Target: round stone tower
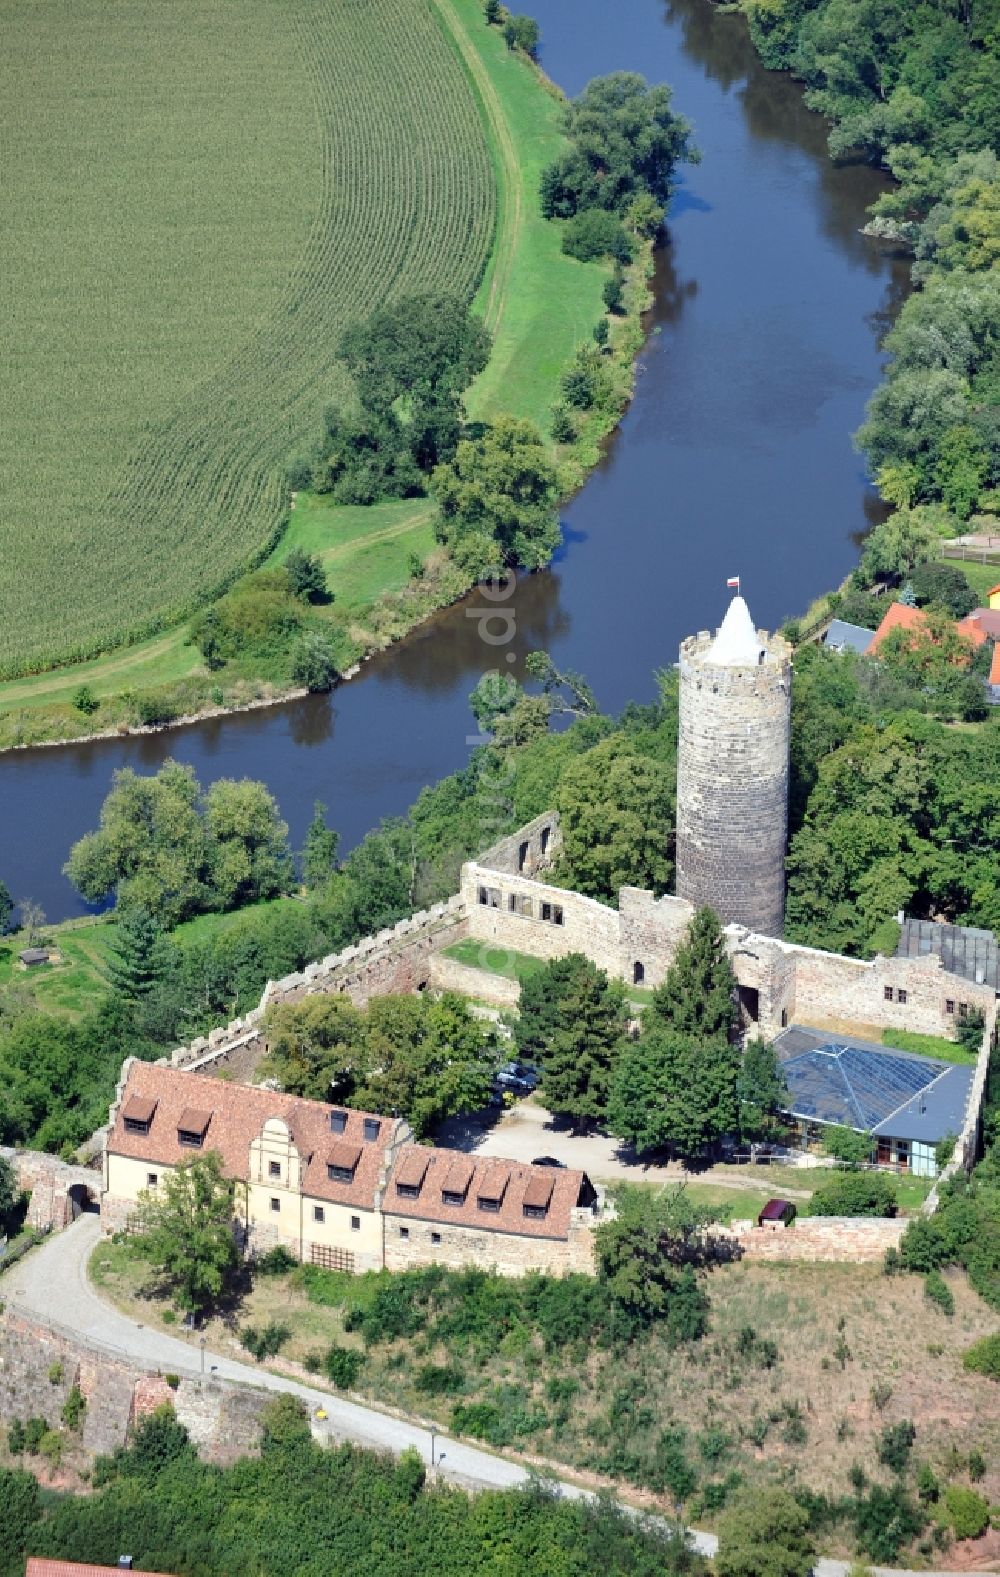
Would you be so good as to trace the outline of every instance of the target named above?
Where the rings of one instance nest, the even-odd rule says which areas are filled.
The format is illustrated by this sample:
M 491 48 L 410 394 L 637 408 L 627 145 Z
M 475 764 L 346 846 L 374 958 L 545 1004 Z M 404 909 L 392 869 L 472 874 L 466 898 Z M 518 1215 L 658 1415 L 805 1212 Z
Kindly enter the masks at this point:
M 680 650 L 680 689 L 676 843 L 677 895 L 697 906 L 711 906 L 725 924 L 737 922 L 765 935 L 780 937 L 783 930 L 791 697 L 791 647 L 783 637 L 755 630 L 745 599 L 736 595 L 714 639 L 707 630 L 683 641 Z

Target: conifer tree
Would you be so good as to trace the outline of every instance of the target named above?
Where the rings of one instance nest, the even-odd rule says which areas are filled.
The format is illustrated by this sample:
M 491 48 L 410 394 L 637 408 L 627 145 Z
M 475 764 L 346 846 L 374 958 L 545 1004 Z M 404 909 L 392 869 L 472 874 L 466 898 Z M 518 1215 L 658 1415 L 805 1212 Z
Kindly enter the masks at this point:
M 602 1121 L 606 1118 L 612 1074 L 622 1048 L 627 1016 L 624 989 L 582 954 L 570 954 L 547 965 L 523 984 L 515 1037 L 521 1055 L 541 1063 L 541 1094 L 552 1112 L 569 1115 L 580 1128 Z
M 704 1040 L 731 1038 L 737 1025 L 736 983 L 729 961 L 718 917 L 711 909 L 701 908 L 694 916 L 684 942 L 680 947 L 662 985 L 654 991 L 653 1010 L 663 1024 L 682 1034 Z
M 127 1001 L 138 1002 L 146 999 L 168 976 L 171 960 L 169 946 L 155 917 L 147 909 L 138 907 L 125 910 L 116 922 L 115 951 L 107 965 L 107 977 L 114 991 Z
M 326 805 L 317 800 L 314 804 L 314 815 L 306 833 L 302 856 L 302 877 L 307 888 L 313 889 L 323 886 L 336 867 L 340 839 L 339 834 L 326 825 Z
M 739 1102 L 739 1122 L 741 1134 L 747 1138 L 755 1138 L 767 1133 L 788 1098 L 786 1082 L 772 1045 L 760 1040 L 751 1040 L 746 1044 L 737 1084 L 737 1094 Z

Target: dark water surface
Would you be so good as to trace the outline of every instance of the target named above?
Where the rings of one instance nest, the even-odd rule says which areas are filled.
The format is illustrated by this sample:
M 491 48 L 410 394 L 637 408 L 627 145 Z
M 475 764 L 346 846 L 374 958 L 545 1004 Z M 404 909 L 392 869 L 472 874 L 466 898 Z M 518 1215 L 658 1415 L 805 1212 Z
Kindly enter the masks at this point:
M 483 670 L 543 646 L 561 663 L 587 672 L 605 709 L 653 696 L 653 670 L 673 662 L 681 635 L 718 622 L 726 603 L 725 578 L 739 573 L 757 623 L 772 628 L 848 572 L 875 505 L 849 439 L 880 370 L 877 337 L 905 291 L 905 265 L 858 233 L 881 179 L 865 167 L 834 168 L 826 155 L 826 124 L 805 109 L 793 82 L 760 68 L 740 17 L 718 14 L 707 0 L 533 0 L 528 8 L 541 23 L 544 67 L 572 95 L 597 73 L 629 68 L 674 86 L 676 107 L 693 122 L 704 163 L 684 170 L 656 280 L 656 300 L 633 403 L 600 468 L 564 513 L 565 547 L 548 573 L 522 579 L 511 599 L 517 634 L 510 646 L 490 648 L 479 634 L 480 596 L 443 613 L 330 696 L 145 737 L 0 756 L 0 875 L 17 897 L 35 897 L 53 920 L 85 909 L 59 871 L 72 842 L 95 824 L 115 767 L 154 770 L 168 754 L 192 764 L 203 781 L 246 774 L 267 779 L 299 843 L 317 797 L 349 847 L 383 816 L 403 812 L 422 787 L 466 762 L 472 725 L 466 698 Z

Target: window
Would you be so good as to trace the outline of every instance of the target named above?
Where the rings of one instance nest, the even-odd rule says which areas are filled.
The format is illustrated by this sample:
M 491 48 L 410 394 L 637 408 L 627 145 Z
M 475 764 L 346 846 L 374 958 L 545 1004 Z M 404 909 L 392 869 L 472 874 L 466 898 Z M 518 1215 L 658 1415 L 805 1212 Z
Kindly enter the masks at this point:
M 551 828 L 547 826 L 541 830 L 540 837 L 540 848 L 543 859 L 547 852 L 550 839 Z
M 644 982 L 645 972 L 644 966 L 641 962 L 636 961 L 633 966 L 633 984 L 640 985 Z
M 477 1200 L 479 1210 L 485 1213 L 499 1213 L 501 1206 L 501 1201 L 495 1198 L 491 1199 L 480 1196 Z
M 442 1190 L 442 1200 L 445 1205 L 453 1207 L 460 1207 L 464 1204 L 465 1198 L 465 1194 L 453 1191 L 446 1191 Z
M 907 990 L 903 989 L 899 989 L 897 992 L 897 1000 L 899 1004 L 904 1005 L 907 1003 L 908 995 Z
M 363 1137 L 366 1142 L 376 1142 L 380 1134 L 381 1124 L 378 1119 L 370 1118 L 365 1118 L 363 1122 Z
M 149 1172 L 147 1175 L 147 1187 L 154 1188 L 158 1185 L 158 1174 L 154 1172 Z
M 328 1179 L 331 1181 L 336 1181 L 346 1183 L 352 1183 L 354 1175 L 354 1169 L 349 1167 L 328 1163 L 327 1167 Z
M 274 1178 L 280 1178 L 281 1174 L 281 1167 L 280 1162 L 272 1160 L 269 1163 L 269 1175 Z
M 781 1027 L 786 1028 L 788 1024 L 788 1014 L 787 1009 L 782 1008 L 780 1018 Z
M 360 1216 L 356 1215 L 351 1215 L 351 1231 L 359 1231 L 361 1224 Z
M 399 1227 L 399 1237 L 404 1240 L 408 1240 L 410 1236 L 410 1229 L 407 1227 Z
M 552 918 L 555 925 L 562 926 L 564 922 L 562 905 L 554 905 Z
M 478 890 L 478 901 L 480 905 L 496 909 L 499 909 L 501 905 L 501 895 L 499 889 L 480 886 Z
M 547 1214 L 547 1206 L 530 1205 L 526 1204 L 523 1207 L 523 1214 L 525 1218 L 532 1219 L 544 1219 Z
M 884 986 L 884 1000 L 891 1002 L 894 998 L 894 991 L 892 986 Z
M 272 1212 L 280 1212 L 281 1204 L 280 1198 L 272 1196 L 270 1199 L 270 1208 Z
M 431 1240 L 432 1244 L 441 1244 L 441 1233 L 438 1231 L 431 1231 Z
M 203 1135 L 189 1130 L 178 1129 L 178 1141 L 180 1145 L 193 1148 L 201 1148 L 203 1141 Z
M 126 1117 L 124 1120 L 124 1128 L 127 1133 L 144 1135 L 148 1135 L 151 1124 L 149 1120 L 142 1120 Z
M 338 1134 L 342 1134 L 346 1131 L 347 1117 L 347 1112 L 343 1110 L 335 1110 L 330 1113 L 329 1123 L 331 1133 Z
M 960 1002 L 959 1005 L 959 1015 L 963 1017 L 968 1013 L 968 1004 Z
M 527 895 L 511 894 L 509 898 L 509 912 L 526 917 L 531 917 L 533 913 L 533 906 L 531 898 Z
M 315 1222 L 321 1223 L 325 1222 L 325 1208 L 321 1206 L 313 1206 L 313 1218 Z
M 524 841 L 519 845 L 518 867 L 519 871 L 523 871 L 527 862 L 529 850 L 529 845 L 528 841 Z
M 397 1182 L 396 1187 L 397 1195 L 404 1198 L 413 1199 L 419 1198 L 420 1190 L 419 1185 L 415 1185 Z
M 954 999 L 946 999 L 945 1010 L 947 1014 L 952 1015 L 955 1013 L 955 1003 Z
M 543 901 L 541 904 L 540 914 L 543 921 L 551 922 L 552 916 L 552 906 L 550 902 Z

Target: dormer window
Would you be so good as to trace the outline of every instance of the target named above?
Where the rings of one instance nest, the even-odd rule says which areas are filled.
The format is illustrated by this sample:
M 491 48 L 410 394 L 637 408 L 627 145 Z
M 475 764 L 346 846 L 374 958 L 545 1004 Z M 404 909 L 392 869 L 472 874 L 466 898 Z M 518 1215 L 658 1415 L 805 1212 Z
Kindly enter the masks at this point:
M 137 1097 L 132 1097 L 126 1104 L 123 1110 L 123 1125 L 126 1133 L 141 1135 L 148 1135 L 157 1104 L 155 1100 Z
M 329 1121 L 331 1134 L 341 1135 L 346 1131 L 348 1113 L 344 1110 L 338 1109 L 331 1111 Z
M 442 1201 L 444 1205 L 453 1208 L 460 1208 L 465 1204 L 469 1187 L 475 1170 L 474 1163 L 466 1158 L 457 1158 L 452 1162 L 442 1183 Z
M 477 1190 L 477 1207 L 483 1213 L 500 1213 L 510 1176 L 510 1170 L 501 1168 L 494 1168 L 480 1180 Z
M 366 1117 L 363 1121 L 363 1137 L 366 1142 L 374 1142 L 378 1140 L 381 1128 L 381 1123 L 377 1118 Z
M 343 1143 L 332 1146 L 327 1158 L 327 1175 L 329 1181 L 349 1184 L 353 1182 L 358 1162 L 361 1156 L 361 1147 Z
M 524 1218 L 536 1220 L 544 1219 L 547 1215 L 555 1185 L 555 1178 L 538 1170 L 532 1173 L 523 1197 L 522 1212 Z
M 177 1131 L 178 1143 L 182 1146 L 192 1148 L 203 1148 L 205 1136 L 211 1122 L 212 1112 L 187 1107 L 181 1114 L 178 1120 Z
M 404 1155 L 396 1171 L 395 1192 L 400 1198 L 413 1199 L 419 1198 L 424 1179 L 430 1164 L 430 1153 L 426 1150 L 414 1150 Z

